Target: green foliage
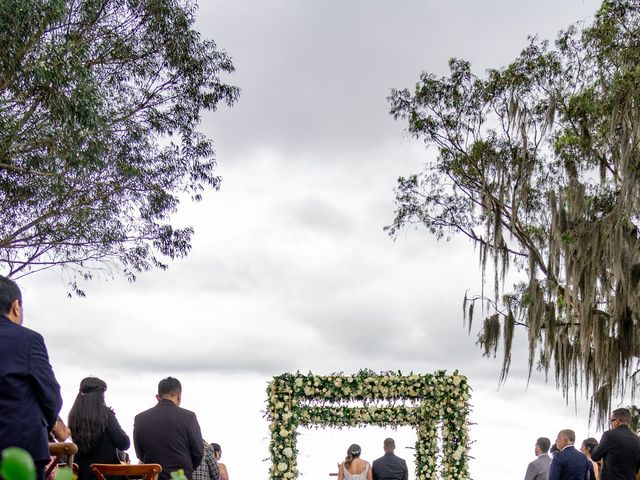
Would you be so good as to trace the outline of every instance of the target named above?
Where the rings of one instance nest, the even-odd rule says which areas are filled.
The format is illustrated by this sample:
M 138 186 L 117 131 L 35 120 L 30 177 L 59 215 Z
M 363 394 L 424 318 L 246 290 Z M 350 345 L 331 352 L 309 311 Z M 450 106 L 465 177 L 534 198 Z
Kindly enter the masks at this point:
M 136 273 L 153 267 L 166 268 L 165 260 L 184 256 L 189 252 L 192 228 L 175 228 L 168 222 L 183 197 L 199 200 L 204 189 L 218 189 L 220 180 L 214 173 L 213 142 L 198 130 L 202 112 L 215 110 L 221 101 L 233 105 L 240 91 L 222 81 L 221 76 L 234 70 L 230 58 L 210 40 L 204 40 L 193 27 L 196 4 L 191 0 L 6 0 L 0 3 L 0 126 L 0 260 L 9 275 L 15 277 L 46 268 L 59 267 L 68 274 L 73 288 L 77 275 L 88 279 L 95 271 L 121 272 L 133 281 Z
M 36 472 L 35 465 L 30 454 L 26 451 L 17 447 L 10 447 L 2 450 L 2 460 L 0 464 L 0 476 L 5 480 L 35 480 L 36 476 Z
M 179 470 L 171 472 L 170 475 L 172 480 L 188 480 L 185 474 L 183 469 L 179 469 Z
M 370 370 L 362 370 L 353 376 L 338 373 L 327 376 L 293 374 L 287 373 L 274 377 L 267 388 L 268 408 L 266 415 L 270 422 L 271 439 L 270 446 L 272 465 L 270 471 L 270 480 L 292 480 L 298 477 L 297 460 L 297 430 L 298 426 L 339 428 L 372 425 L 391 427 L 409 425 L 416 429 L 416 478 L 423 480 L 439 478 L 450 480 L 468 478 L 468 439 L 469 387 L 465 377 L 455 372 L 451 376 L 440 370 L 434 374 L 414 374 L 404 375 L 400 372 L 385 372 L 378 374 Z
M 481 302 L 486 318 L 478 341 L 486 355 L 496 355 L 499 345 L 503 347 L 503 380 L 509 371 L 514 324 L 527 327 L 530 372 L 536 366 L 555 375 L 556 382 L 567 398 L 570 390 L 579 390 L 592 399 L 592 407 L 600 422 L 606 420 L 612 396 L 624 394 L 629 376 L 639 368 L 640 348 L 640 189 L 640 14 L 640 3 L 629 0 L 605 0 L 591 25 L 579 24 L 559 33 L 555 46 L 532 37 L 520 55 L 507 67 L 489 70 L 483 78 L 473 74 L 467 61 L 451 59 L 449 76 L 440 78 L 424 72 L 414 91 L 394 90 L 389 98 L 393 117 L 407 121 L 409 133 L 437 148 L 438 154 L 421 173 L 399 179 L 396 194 L 397 208 L 395 218 L 387 230 L 393 235 L 408 224 L 422 224 L 439 239 L 461 234 L 477 245 L 484 281 L 488 264 L 493 274 L 492 294 L 466 298 L 464 312 L 471 324 L 474 303 Z M 525 281 L 505 292 L 504 283 L 511 268 Z

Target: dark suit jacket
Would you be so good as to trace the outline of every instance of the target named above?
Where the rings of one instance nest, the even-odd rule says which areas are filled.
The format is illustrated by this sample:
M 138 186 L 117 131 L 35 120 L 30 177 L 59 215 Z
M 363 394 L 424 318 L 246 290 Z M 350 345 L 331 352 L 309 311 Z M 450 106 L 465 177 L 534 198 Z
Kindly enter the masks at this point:
M 52 429 L 62 404 L 60 388 L 50 364 L 44 341 L 41 335 L 27 328 L 12 322 L 4 315 L 0 315 L 0 451 L 9 446 L 18 446 L 28 451 L 36 462 L 44 462 L 49 460 L 48 439 L 48 432 Z
M 594 451 L 591 458 L 595 461 L 603 459 L 603 467 L 600 476 L 600 480 L 635 480 L 636 474 L 640 467 L 640 438 L 631 431 L 627 425 L 621 425 L 614 429 L 607 431 L 603 434 L 599 444 Z
M 130 439 L 120 426 L 113 411 L 105 407 L 108 411 L 108 418 L 105 430 L 98 442 L 89 452 L 79 449 L 74 462 L 78 465 L 78 480 L 95 480 L 89 468 L 92 463 L 115 464 L 119 464 L 120 461 L 117 455 L 116 449 L 125 450 L 129 448 L 130 444 Z M 109 480 L 123 479 L 126 477 L 116 477 L 110 476 Z
M 372 465 L 372 472 L 374 480 L 408 480 L 408 469 L 405 460 L 397 456 L 392 452 L 386 452 L 383 456 L 375 460 Z
M 171 400 L 162 399 L 152 408 L 135 416 L 133 433 L 135 450 L 138 457 L 143 463 L 159 463 L 163 469 L 159 478 L 166 480 L 170 480 L 170 472 L 183 469 L 186 476 L 191 480 L 194 469 L 198 467 L 203 457 L 204 449 L 200 428 L 196 416 L 193 412 L 176 406 Z
M 549 480 L 589 480 L 595 478 L 593 465 L 584 454 L 579 451 L 572 445 L 566 447 L 561 451 L 554 453 L 549 472 Z

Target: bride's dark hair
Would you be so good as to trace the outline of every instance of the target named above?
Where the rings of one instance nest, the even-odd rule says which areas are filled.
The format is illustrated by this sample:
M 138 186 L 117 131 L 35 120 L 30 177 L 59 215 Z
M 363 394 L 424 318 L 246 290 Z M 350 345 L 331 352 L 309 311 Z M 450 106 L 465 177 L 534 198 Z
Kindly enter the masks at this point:
M 353 459 L 359 457 L 361 453 L 361 448 L 358 444 L 353 444 L 348 448 L 347 452 L 347 456 L 345 458 L 344 465 L 346 469 L 349 469 Z

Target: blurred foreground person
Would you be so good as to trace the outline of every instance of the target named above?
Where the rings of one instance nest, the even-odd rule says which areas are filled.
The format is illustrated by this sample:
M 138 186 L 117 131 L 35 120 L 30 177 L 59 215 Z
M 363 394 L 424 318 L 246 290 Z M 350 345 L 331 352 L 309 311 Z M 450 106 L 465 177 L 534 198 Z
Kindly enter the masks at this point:
M 37 480 L 44 480 L 44 468 L 50 461 L 48 444 L 49 434 L 53 428 L 62 404 L 60 388 L 50 364 L 46 347 L 41 335 L 23 326 L 23 305 L 21 292 L 16 283 L 6 277 L 0 276 L 0 451 L 11 446 L 23 448 L 30 453 L 36 465 Z

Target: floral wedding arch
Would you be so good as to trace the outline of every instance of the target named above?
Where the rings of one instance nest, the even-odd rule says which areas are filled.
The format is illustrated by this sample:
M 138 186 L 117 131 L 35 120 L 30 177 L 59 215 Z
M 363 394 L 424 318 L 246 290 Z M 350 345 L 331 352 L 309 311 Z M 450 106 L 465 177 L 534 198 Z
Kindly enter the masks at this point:
M 399 372 L 375 373 L 367 369 L 353 375 L 334 374 L 327 376 L 305 375 L 287 373 L 273 378 L 267 389 L 268 396 L 266 417 L 270 420 L 270 449 L 271 457 L 270 480 L 294 480 L 298 477 L 296 440 L 298 427 L 355 427 L 371 425 L 386 427 L 411 426 L 416 430 L 417 436 L 415 454 L 416 480 L 460 480 L 468 478 L 468 441 L 467 418 L 469 410 L 469 389 L 466 377 L 455 372 L 448 376 L 443 370 L 432 374 L 415 374 L 403 375 Z

